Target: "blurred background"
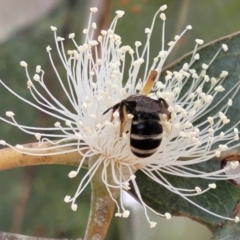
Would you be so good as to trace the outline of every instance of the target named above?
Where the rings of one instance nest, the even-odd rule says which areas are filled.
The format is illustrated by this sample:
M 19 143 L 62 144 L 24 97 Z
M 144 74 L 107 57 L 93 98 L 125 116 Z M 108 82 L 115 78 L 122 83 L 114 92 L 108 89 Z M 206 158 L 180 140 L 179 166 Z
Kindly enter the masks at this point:
M 49 45 L 54 46 L 53 36 L 50 25 L 58 27 L 58 34 L 66 38 L 69 33 L 75 32 L 77 42 L 81 44 L 82 30 L 86 25 L 90 7 L 96 6 L 100 9 L 95 19 L 100 29 L 106 29 L 114 15 L 115 11 L 120 9 L 125 11 L 125 15 L 119 21 L 116 31 L 122 38 L 123 44 L 134 46 L 135 40 L 145 41 L 144 29 L 150 26 L 154 14 L 161 5 L 167 4 L 166 42 L 171 41 L 176 34 L 180 34 L 187 25 L 191 24 L 194 28 L 183 37 L 178 46 L 168 59 L 168 64 L 193 49 L 195 38 L 205 39 L 205 43 L 240 30 L 240 20 L 239 15 L 240 1 L 236 0 L 227 1 L 223 0 L 119 0 L 47 0 L 17 0 L 0 0 L 0 79 L 22 96 L 31 99 L 26 86 L 26 78 L 24 69 L 18 64 L 22 59 L 28 63 L 30 75 L 34 74 L 36 65 L 40 64 L 45 71 L 45 81 L 52 92 L 59 93 L 59 85 L 54 84 L 55 76 L 51 68 L 45 47 Z M 0 173 L 0 231 L 11 232 L 41 237 L 58 238 L 76 238 L 84 236 L 89 211 L 90 187 L 85 191 L 78 200 L 79 207 L 77 212 L 73 212 L 68 204 L 63 202 L 63 198 L 74 193 L 80 181 L 81 176 L 70 180 L 67 175 L 72 168 L 67 166 L 39 166 L 8 170 Z M 157 228 L 151 230 L 143 215 L 141 206 L 126 194 L 126 204 L 133 209 L 129 219 L 113 219 L 106 239 L 125 240 L 143 240 L 147 239 L 170 240 L 174 239 L 195 240 L 208 240 L 211 236 L 210 232 L 203 226 L 186 218 L 180 217 L 175 217 L 167 221 L 158 217 L 152 216 L 153 220 L 158 222 Z M 42 127 L 52 125 L 53 121 L 20 101 L 0 86 L 0 115 L 4 116 L 6 111 L 10 110 L 15 112 L 17 121 L 26 125 Z M 36 140 L 33 137 L 26 135 L 10 125 L 1 122 L 0 139 L 4 139 L 12 144 L 32 142 Z M 157 21 L 151 43 L 151 53 L 154 58 L 154 53 L 158 52 L 161 45 L 161 21 Z M 58 56 L 53 56 L 57 67 L 61 68 Z M 66 40 L 66 48 L 72 48 L 71 42 Z M 60 93 L 58 97 L 64 102 L 64 97 Z

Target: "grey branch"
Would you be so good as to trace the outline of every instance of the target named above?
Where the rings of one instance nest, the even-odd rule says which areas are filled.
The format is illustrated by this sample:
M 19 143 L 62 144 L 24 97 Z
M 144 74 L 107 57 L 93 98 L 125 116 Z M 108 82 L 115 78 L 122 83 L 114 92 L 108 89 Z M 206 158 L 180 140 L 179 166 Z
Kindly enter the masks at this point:
M 4 232 L 0 232 L 0 240 L 69 240 L 65 238 L 58 239 L 50 238 L 43 238 L 28 236 L 19 234 Z M 78 238 L 75 240 L 84 240 L 84 238 Z

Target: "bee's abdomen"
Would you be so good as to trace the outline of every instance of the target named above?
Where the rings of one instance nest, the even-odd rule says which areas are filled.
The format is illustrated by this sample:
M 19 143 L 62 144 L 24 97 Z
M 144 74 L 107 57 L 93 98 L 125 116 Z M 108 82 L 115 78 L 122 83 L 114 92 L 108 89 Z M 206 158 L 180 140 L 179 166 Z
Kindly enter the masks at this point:
M 144 115 L 139 113 L 139 114 L 134 115 L 134 116 L 131 127 L 130 142 L 131 150 L 133 154 L 139 157 L 143 158 L 151 156 L 152 154 L 156 152 L 160 144 L 161 144 L 162 136 L 163 129 L 158 115 L 156 114 L 153 115 L 147 114 Z

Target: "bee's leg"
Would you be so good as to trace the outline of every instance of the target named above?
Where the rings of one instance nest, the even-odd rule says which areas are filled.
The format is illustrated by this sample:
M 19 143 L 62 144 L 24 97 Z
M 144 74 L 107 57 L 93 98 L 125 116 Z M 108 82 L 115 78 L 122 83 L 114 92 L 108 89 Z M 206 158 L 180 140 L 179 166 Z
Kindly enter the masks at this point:
M 118 109 L 121 104 L 122 103 L 118 103 L 113 106 L 104 111 L 102 115 L 106 114 L 106 113 L 112 109 L 112 113 L 110 121 L 112 122 L 113 120 L 113 113 Z
M 169 106 L 165 100 L 166 99 L 160 98 L 159 97 L 158 101 L 163 104 L 163 105 L 167 110 Z
M 168 104 L 165 100 L 166 99 L 160 98 L 158 100 L 161 105 L 163 105 L 164 108 L 161 113 L 164 114 L 166 114 L 168 118 L 168 120 L 171 119 L 171 114 L 168 110 L 169 105 Z
M 120 127 L 120 137 L 122 137 L 122 134 L 124 130 L 125 124 L 127 120 L 127 116 L 126 107 L 124 103 L 121 103 L 119 107 L 119 111 Z

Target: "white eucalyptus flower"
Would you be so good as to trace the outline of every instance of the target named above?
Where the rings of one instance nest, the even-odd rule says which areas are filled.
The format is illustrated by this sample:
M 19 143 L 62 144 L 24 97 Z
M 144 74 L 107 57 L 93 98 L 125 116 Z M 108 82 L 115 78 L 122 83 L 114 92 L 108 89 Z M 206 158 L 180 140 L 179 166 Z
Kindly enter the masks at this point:
M 124 15 L 124 11 L 118 11 L 108 30 L 102 30 L 97 40 L 93 38 L 97 24 L 91 21 L 92 15 L 97 11 L 96 7 L 91 9 L 88 27 L 84 29 L 85 39 L 83 45 L 78 45 L 74 39 L 75 35 L 70 33 L 69 37 L 73 43 L 73 49 L 65 52 L 62 38 L 57 35 L 57 27 L 50 27 L 54 34 L 58 54 L 66 71 L 66 76 L 61 77 L 54 64 L 51 54 L 52 47 L 48 46 L 47 50 L 53 69 L 65 95 L 72 106 L 71 110 L 55 98 L 44 82 L 44 72 L 40 66 L 36 66 L 36 73 L 31 79 L 27 69 L 27 62 L 21 61 L 21 66 L 25 68 L 28 80 L 27 85 L 30 92 L 34 99 L 33 102 L 26 100 L 10 89 L 5 83 L 1 81 L 2 85 L 21 100 L 56 119 L 54 126 L 47 128 L 30 127 L 18 124 L 12 111 L 5 112 L 7 117 L 0 119 L 19 128 L 26 133 L 34 135 L 41 146 L 41 142 L 48 142 L 52 144 L 48 149 L 60 149 L 57 154 L 64 154 L 64 147 L 73 146 L 66 151 L 78 151 L 82 156 L 82 160 L 77 169 L 69 173 L 70 178 L 75 177 L 89 157 L 96 156 L 96 160 L 81 181 L 74 197 L 66 196 L 65 201 L 70 202 L 73 210 L 77 210 L 76 199 L 86 187 L 99 166 L 103 166 L 102 179 L 111 195 L 111 187 L 118 188 L 120 192 L 120 204 L 116 202 L 117 206 L 116 216 L 129 217 L 129 211 L 124 208 L 122 200 L 122 191 L 129 188 L 130 181 L 144 209 L 150 227 L 155 227 L 156 223 L 150 220 L 147 213 L 148 209 L 167 219 L 171 219 L 171 214 L 166 212 L 162 214 L 156 212 L 144 203 L 135 180 L 135 171 L 140 170 L 153 180 L 165 187 L 170 191 L 179 195 L 204 211 L 224 219 L 238 221 L 239 217 L 233 218 L 218 215 L 196 204 L 188 197 L 202 194 L 209 190 L 214 191 L 216 180 L 233 179 L 239 177 L 239 173 L 232 175 L 222 174 L 232 167 L 237 168 L 237 164 L 228 165 L 224 169 L 214 172 L 206 173 L 191 169 L 191 165 L 207 161 L 215 157 L 220 157 L 222 152 L 239 146 L 237 125 L 225 128 L 230 121 L 227 116 L 227 112 L 232 103 L 228 96 L 234 97 L 239 88 L 240 84 L 235 85 L 229 92 L 225 93 L 221 84 L 229 73 L 223 70 L 220 76 L 208 76 L 207 72 L 219 52 L 228 50 L 227 46 L 223 45 L 210 62 L 202 63 L 202 70 L 198 72 L 192 68 L 193 63 L 199 60 L 200 56 L 197 52 L 197 47 L 204 42 L 198 38 L 190 62 L 186 63 L 176 72 L 168 71 L 163 83 L 158 80 L 166 59 L 176 44 L 186 31 L 190 30 L 192 26 L 187 26 L 185 30 L 165 47 L 165 26 L 166 16 L 163 12 L 166 8 L 165 4 L 155 14 L 151 27 L 145 30 L 147 40 L 145 44 L 136 41 L 134 50 L 129 46 L 122 45 L 122 38 L 114 32 L 119 18 Z M 132 94 L 146 94 L 152 99 L 164 98 L 169 106 L 168 111 L 172 113 L 170 121 L 162 116 L 162 122 L 164 130 L 161 143 L 156 152 L 147 158 L 138 158 L 131 151 L 129 141 L 129 123 L 120 137 L 119 111 L 115 111 L 111 119 L 111 111 L 103 115 L 104 111 Z M 209 187 L 205 190 L 197 186 L 192 189 L 181 189 L 173 186 L 163 177 L 162 172 L 186 178 L 196 177 L 209 179 Z M 162 40 L 162 46 L 157 56 L 151 59 L 149 53 L 151 36 L 155 22 L 159 18 L 163 21 Z M 11 147 L 20 152 L 37 156 L 46 155 L 40 151 L 47 149 L 29 149 L 21 145 L 12 146 L 1 139 L 0 144 Z M 153 87 L 146 81 L 153 70 L 157 71 L 156 82 Z M 107 168 L 111 167 L 114 186 L 108 182 Z M 218 94 L 222 94 L 222 100 L 213 106 L 212 101 Z M 131 62 L 130 67 L 125 67 L 126 55 L 130 56 Z M 42 88 L 48 96 L 48 100 L 39 92 L 38 87 Z M 213 108 L 218 109 L 216 113 L 206 116 Z M 125 72 L 129 73 L 124 84 L 123 76 Z M 132 119 L 131 113 L 128 117 L 128 122 L 131 123 Z M 190 83 L 189 87 L 183 91 L 183 87 Z M 143 70 L 144 74 L 140 76 L 139 69 Z M 201 117 L 205 117 L 201 122 L 196 124 Z M 227 98 L 226 104 L 220 104 Z

